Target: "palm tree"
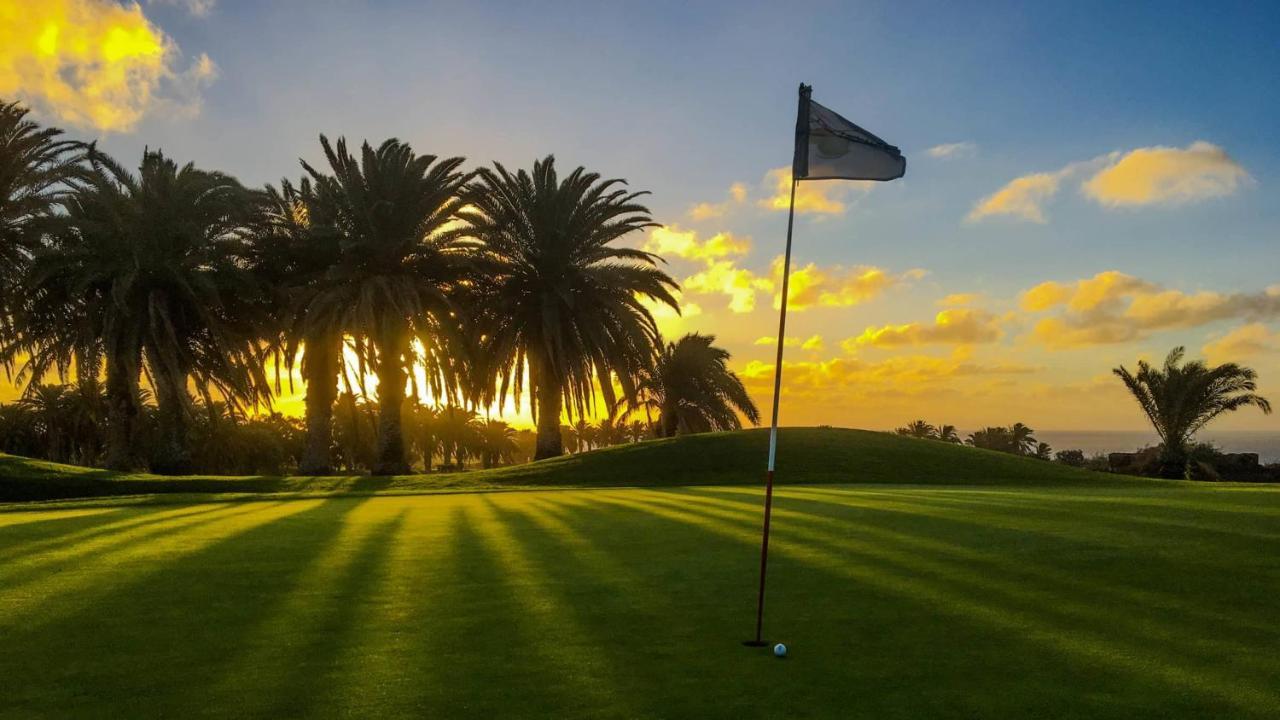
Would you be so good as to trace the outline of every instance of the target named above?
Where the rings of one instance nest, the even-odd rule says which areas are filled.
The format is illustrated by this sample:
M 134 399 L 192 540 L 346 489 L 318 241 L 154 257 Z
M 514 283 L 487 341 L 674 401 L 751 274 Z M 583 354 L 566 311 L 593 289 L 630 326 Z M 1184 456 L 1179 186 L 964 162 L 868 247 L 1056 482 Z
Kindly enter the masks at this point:
M 108 465 L 123 468 L 131 464 L 130 446 L 139 409 L 139 375 L 145 372 L 158 404 L 159 439 L 151 463 L 156 472 L 185 473 L 190 467 L 188 420 L 192 411 L 188 382 L 208 401 L 211 392 L 236 405 L 270 403 L 270 389 L 262 369 L 257 318 L 259 286 L 245 265 L 247 250 L 244 237 L 252 208 L 252 195 L 234 179 L 219 173 L 178 165 L 159 152 L 146 151 L 136 176 L 102 154 L 92 154 L 93 172 L 82 181 L 84 186 L 61 202 L 66 213 L 34 254 L 28 282 L 29 301 L 22 324 L 23 340 L 36 368 L 54 363 L 65 366 L 67 356 L 106 358 L 108 409 Z
M 502 462 L 511 462 L 514 455 L 518 449 L 516 441 L 516 431 L 506 422 L 494 419 L 487 419 L 477 428 L 479 453 L 484 468 L 491 468 Z
M 416 402 L 409 406 L 407 413 L 412 447 L 419 453 L 423 461 L 424 471 L 429 473 L 432 469 L 433 458 L 440 448 L 440 439 L 438 433 L 439 410 Z
M 1168 478 L 1186 477 L 1188 461 L 1188 446 L 1195 433 L 1219 416 L 1248 406 L 1255 406 L 1267 415 L 1272 411 L 1269 401 L 1256 393 L 1257 374 L 1253 369 L 1232 363 L 1209 367 L 1201 359 L 1184 362 L 1185 348 L 1176 346 L 1167 356 L 1162 367 L 1153 367 L 1145 361 L 1139 361 L 1137 373 L 1132 373 L 1122 365 L 1113 370 L 1133 395 L 1162 441 L 1160 457 L 1160 476 Z
M 251 265 L 265 287 L 271 290 L 269 301 L 261 310 L 267 326 L 263 335 L 290 371 L 297 363 L 305 389 L 305 444 L 298 472 L 308 475 L 323 475 L 332 472 L 333 410 L 338 393 L 338 378 L 343 358 L 344 323 L 348 321 L 344 308 L 321 303 L 312 308 L 330 287 L 333 270 L 341 265 L 341 248 L 335 222 L 323 213 L 332 209 L 317 203 L 309 177 L 295 185 L 283 179 L 278 190 L 269 184 L 263 194 L 251 243 Z
M 953 425 L 945 424 L 939 426 L 936 430 L 935 439 L 950 444 L 962 444 L 962 441 L 958 434 L 957 428 Z
M 536 459 L 562 455 L 563 446 L 559 429 L 562 411 L 581 418 L 593 406 L 597 387 L 608 408 L 618 405 L 615 380 L 628 400 L 635 398 L 639 377 L 652 363 L 660 339 L 656 322 L 644 302 L 659 302 L 678 309 L 674 280 L 656 266 L 660 258 L 638 249 L 613 246 L 614 241 L 653 225 L 648 209 L 636 201 L 646 193 L 625 191 L 623 180 L 606 180 L 579 167 L 560 180 L 552 156 L 534 163 L 532 171 L 511 173 L 500 164 L 481 171 L 468 196 L 470 208 L 462 214 L 474 236 L 483 241 L 486 266 L 477 281 L 485 348 L 499 374 L 499 385 L 491 394 L 504 399 L 510 391 L 519 397 L 527 368 L 531 404 L 537 427 Z
M 1052 459 L 1052 448 L 1048 443 L 1042 442 L 1038 442 L 1035 447 L 1032 456 L 1038 459 L 1047 461 Z
M 986 427 L 971 433 L 966 441 L 969 446 L 1013 454 L 1020 454 L 1020 446 L 1015 443 L 1008 427 Z
M 456 366 L 445 359 L 447 345 L 459 352 L 458 309 L 449 297 L 468 281 L 468 258 L 474 246 L 461 239 L 460 229 L 451 227 L 462 204 L 460 192 L 470 177 L 459 170 L 464 159 L 415 154 L 409 146 L 391 138 L 376 149 L 364 142 L 359 161 L 349 152 L 343 138 L 332 147 L 326 137 L 320 137 L 331 175 L 303 163 L 313 183 L 313 204 L 319 211 L 310 221 L 331 223 L 341 248 L 339 262 L 326 275 L 324 287 L 307 305 L 307 314 L 326 319 L 320 325 L 363 336 L 374 351 L 369 359 L 378 377 L 379 414 L 375 474 L 395 474 L 408 472 L 401 413 L 406 396 L 407 367 L 422 362 L 434 397 L 442 397 L 457 387 Z
M 627 434 L 631 442 L 635 443 L 643 440 L 650 433 L 650 428 L 648 424 L 641 420 L 636 419 L 632 421 L 627 427 Z
M 903 427 L 897 428 L 894 432 L 899 435 L 920 439 L 933 439 L 937 437 L 937 431 L 935 427 L 923 420 L 916 420 Z
M 754 425 L 759 423 L 759 412 L 738 376 L 728 369 L 729 352 L 714 345 L 715 336 L 692 333 L 666 345 L 660 352 L 652 368 L 642 372 L 640 388 L 642 400 L 640 406 L 657 414 L 657 432 L 661 438 L 681 434 L 742 429 L 741 415 Z
M 55 206 L 83 173 L 84 144 L 60 139 L 62 131 L 55 128 L 43 128 L 27 119 L 28 109 L 16 103 L 0 102 L 0 269 L 0 340 L 10 331 L 12 306 L 23 294 L 21 282 L 33 246 Z
M 447 405 L 439 411 L 436 425 L 442 454 L 445 464 L 451 464 L 458 470 L 463 469 L 466 459 L 479 445 L 479 427 L 476 412 L 454 405 Z M 454 461 L 450 463 L 450 456 Z
M 1020 422 L 1016 422 L 1009 430 L 1010 440 L 1013 446 L 1013 450 L 1014 454 L 1025 455 L 1034 455 L 1039 442 L 1034 436 L 1034 430 Z

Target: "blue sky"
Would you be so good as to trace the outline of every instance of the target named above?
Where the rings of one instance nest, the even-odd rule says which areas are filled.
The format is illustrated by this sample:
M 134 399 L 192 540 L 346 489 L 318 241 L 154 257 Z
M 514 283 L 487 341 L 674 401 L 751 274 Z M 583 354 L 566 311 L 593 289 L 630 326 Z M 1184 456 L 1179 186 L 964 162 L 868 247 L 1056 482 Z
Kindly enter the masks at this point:
M 702 243 L 721 232 L 751 247 L 721 258 L 763 285 L 754 311 L 732 312 L 724 295 L 686 290 L 686 299 L 700 310 L 669 329 L 716 331 L 756 387 L 764 387 L 772 350 L 755 339 L 775 334 L 767 284 L 771 259 L 781 251 L 786 214 L 759 206 L 771 193 L 767 172 L 789 165 L 797 83 L 813 84 L 814 98 L 901 147 L 910 159 L 905 179 L 869 189 L 829 182 L 841 211 L 799 215 L 796 260 L 826 275 L 832 288 L 872 267 L 898 279 L 883 288 L 794 315 L 796 337 L 824 336 L 823 349 L 794 350 L 793 421 L 888 426 L 920 416 L 966 425 L 1029 421 L 1050 428 L 1141 427 L 1142 420 L 1107 378 L 1108 368 L 1184 344 L 1211 359 L 1248 361 L 1263 373 L 1263 387 L 1280 387 L 1280 311 L 1272 309 L 1268 288 L 1280 288 L 1280 212 L 1275 201 L 1280 163 L 1280 5 L 1216 3 L 804 3 L 472 3 L 155 0 L 138 9 L 172 46 L 165 61 L 178 73 L 203 52 L 217 68 L 180 107 L 141 106 L 137 123 L 103 134 L 102 147 L 128 160 L 148 145 L 258 184 L 299 174 L 298 157 L 317 158 L 319 132 L 377 141 L 395 135 L 422 151 L 521 166 L 548 152 L 651 191 L 656 218 Z M 1151 200 L 1123 202 L 1086 193 L 1084 184 L 1141 149 L 1156 149 L 1141 159 L 1174 163 L 1156 182 L 1187 182 Z M 907 331 L 896 344 L 844 342 L 873 327 L 938 324 L 939 301 L 953 294 L 975 295 L 960 306 L 999 335 Z M 1029 311 L 1026 291 L 1049 280 L 1067 286 L 1110 272 L 1126 277 L 1105 301 L 1073 314 L 1068 301 Z M 1020 177 L 1055 174 L 1058 189 L 1035 203 L 1039 218 L 1002 210 L 967 220 L 978 205 Z M 681 281 L 711 268 L 710 260 L 676 254 L 668 260 Z M 1035 329 L 1050 314 L 1081 333 L 1058 343 Z M 21 78 L 8 91 L 42 107 L 37 87 Z M 1275 419 L 1240 415 L 1238 426 L 1276 429 Z M 57 0 L 54 4 L 103 8 L 112 0 Z M 714 216 L 691 217 L 698 202 L 722 206 Z M 946 159 L 927 152 L 946 143 L 964 145 Z M 1180 302 L 1204 316 L 1179 321 Z M 97 136 L 102 129 L 72 123 L 74 133 Z M 729 201 L 732 184 L 742 183 L 745 201 Z

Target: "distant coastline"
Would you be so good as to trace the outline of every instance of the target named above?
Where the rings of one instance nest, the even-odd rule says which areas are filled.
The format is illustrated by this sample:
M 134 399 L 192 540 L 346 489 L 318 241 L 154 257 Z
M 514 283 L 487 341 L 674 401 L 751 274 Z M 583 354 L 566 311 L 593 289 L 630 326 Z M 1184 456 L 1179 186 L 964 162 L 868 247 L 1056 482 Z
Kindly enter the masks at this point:
M 1037 430 L 1035 434 L 1038 440 L 1049 443 L 1055 450 L 1080 449 L 1087 455 L 1114 452 L 1129 452 L 1159 443 L 1155 433 L 1148 431 L 1095 431 Z M 1198 441 L 1211 442 L 1224 452 L 1239 453 L 1243 452 L 1258 453 L 1263 464 L 1280 462 L 1280 431 L 1232 430 L 1206 430 L 1196 436 Z

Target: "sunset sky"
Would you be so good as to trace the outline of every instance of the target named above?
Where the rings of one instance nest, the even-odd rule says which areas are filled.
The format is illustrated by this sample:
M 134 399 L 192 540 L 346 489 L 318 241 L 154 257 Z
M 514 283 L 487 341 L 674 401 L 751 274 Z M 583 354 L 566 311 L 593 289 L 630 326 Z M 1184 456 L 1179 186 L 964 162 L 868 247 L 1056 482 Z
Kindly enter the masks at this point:
M 524 167 L 547 153 L 654 192 L 649 205 L 665 228 L 633 241 L 664 256 L 683 287 L 684 317 L 661 320 L 669 337 L 693 330 L 716 334 L 766 413 L 772 380 L 776 309 L 797 84 L 811 83 L 815 99 L 900 147 L 909 160 L 905 179 L 889 183 L 813 182 L 800 185 L 782 423 L 888 428 L 919 417 L 966 428 L 1023 421 L 1039 429 L 1140 429 L 1147 425 L 1109 369 L 1185 345 L 1194 357 L 1248 363 L 1260 372 L 1262 393 L 1280 401 L 1280 90 L 1280 5 L 1091 3 L 964 4 L 874 3 L 725 3 L 479 3 L 157 0 L 138 5 L 107 0 L 0 0 L 0 98 L 23 100 L 49 121 L 134 166 L 146 146 L 257 185 L 299 175 L 298 158 L 319 159 L 318 133 L 374 141 L 397 136 L 421 152 Z M 1280 429 L 1280 419 L 1250 410 L 1222 419 L 1219 429 Z

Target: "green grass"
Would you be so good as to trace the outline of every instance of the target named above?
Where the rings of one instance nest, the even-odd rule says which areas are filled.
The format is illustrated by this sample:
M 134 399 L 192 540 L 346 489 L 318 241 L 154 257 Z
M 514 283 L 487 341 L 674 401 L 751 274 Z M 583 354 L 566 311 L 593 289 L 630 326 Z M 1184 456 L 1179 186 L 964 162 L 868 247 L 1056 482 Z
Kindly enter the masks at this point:
M 793 447 L 847 436 L 861 445 L 827 447 L 828 456 L 850 463 L 847 481 L 885 482 L 898 466 L 911 485 L 821 484 L 782 487 L 777 493 L 766 636 L 792 647 L 786 661 L 740 645 L 753 628 L 761 495 L 758 485 L 721 485 L 389 496 L 242 496 L 236 501 L 167 496 L 164 504 L 110 498 L 0 509 L 0 717 L 424 717 L 1201 718 L 1280 717 L 1280 487 L 1129 481 L 927 443 L 813 431 L 790 433 Z M 759 461 L 734 458 L 759 444 L 751 435 L 653 444 L 648 450 L 690 463 L 665 475 L 721 483 Z M 600 459 L 641 450 L 629 447 L 557 463 L 574 482 L 640 484 L 641 471 Z M 832 478 L 797 455 L 781 466 L 816 482 Z M 892 461 L 864 457 L 880 441 L 882 451 L 913 449 Z M 525 483 L 558 484 L 549 472 L 522 476 Z
M 878 717 L 1274 717 L 1280 710 L 1280 493 L 1273 488 L 923 488 L 824 486 L 784 488 L 778 496 L 766 635 L 793 647 L 784 662 L 738 644 L 752 629 L 759 490 L 730 487 L 471 494 L 77 508 L 0 513 L 1 717 Z
M 287 493 L 305 495 L 378 494 L 559 487 L 649 487 L 755 483 L 762 480 L 769 431 L 753 430 L 734 433 L 719 433 L 626 445 L 535 463 L 488 470 L 379 478 L 364 476 L 307 477 L 167 477 L 139 474 L 122 474 L 37 461 L 0 454 L 0 502 L 149 494 Z M 865 431 L 824 428 L 783 428 L 780 432 L 777 481 L 782 484 L 844 483 L 1042 485 L 1087 482 L 1111 483 L 1132 481 L 1004 454 Z

